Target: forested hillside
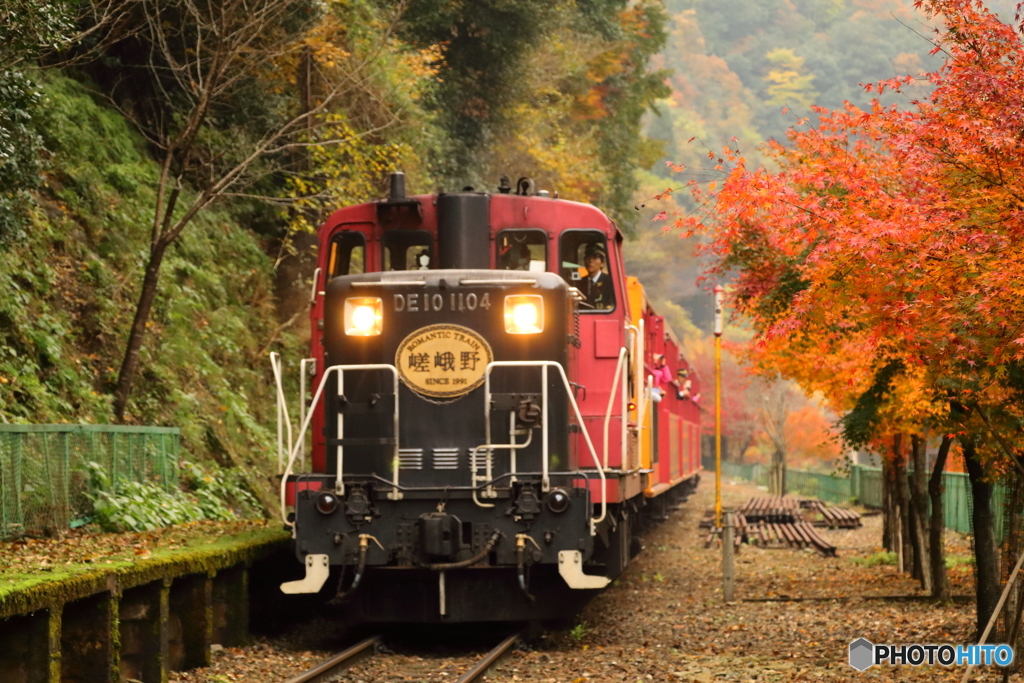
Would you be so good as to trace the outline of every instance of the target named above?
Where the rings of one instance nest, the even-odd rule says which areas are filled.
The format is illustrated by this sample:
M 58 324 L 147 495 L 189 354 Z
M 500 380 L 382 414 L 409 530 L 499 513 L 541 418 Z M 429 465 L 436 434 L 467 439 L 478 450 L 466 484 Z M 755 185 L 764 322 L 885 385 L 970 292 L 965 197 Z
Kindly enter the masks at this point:
M 500 176 L 529 176 L 566 198 L 595 202 L 631 230 L 637 169 L 653 165 L 662 149 L 640 135 L 641 117 L 652 101 L 667 95 L 663 74 L 649 70 L 649 58 L 664 45 L 664 12 L 658 2 L 501 0 L 478 1 L 416 0 L 399 5 L 381 0 L 129 1 L 6 0 L 0 4 L 0 418 L 6 422 L 123 422 L 181 426 L 186 448 L 194 457 L 272 474 L 274 410 L 268 352 L 277 350 L 293 361 L 285 370 L 293 384 L 307 335 L 308 234 L 333 207 L 383 196 L 387 173 L 404 169 L 412 192 L 495 187 Z
M 652 135 L 667 142 L 665 159 L 696 169 L 704 165 L 709 147 L 717 154 L 724 145 L 737 146 L 752 159 L 760 159 L 755 147 L 769 138 L 785 140 L 787 130 L 812 113 L 811 106 L 838 109 L 847 101 L 865 108 L 874 96 L 863 86 L 900 75 L 920 76 L 941 66 L 941 56 L 933 54 L 936 22 L 914 7 L 914 0 L 667 0 L 669 41 L 656 62 L 671 70 L 672 93 L 661 116 L 651 123 Z M 1012 18 L 1016 5 L 1008 0 L 991 0 L 985 5 Z M 883 102 L 907 101 L 912 91 L 883 97 Z M 658 174 L 669 176 L 662 163 Z M 927 85 L 922 81 L 919 94 L 926 92 Z

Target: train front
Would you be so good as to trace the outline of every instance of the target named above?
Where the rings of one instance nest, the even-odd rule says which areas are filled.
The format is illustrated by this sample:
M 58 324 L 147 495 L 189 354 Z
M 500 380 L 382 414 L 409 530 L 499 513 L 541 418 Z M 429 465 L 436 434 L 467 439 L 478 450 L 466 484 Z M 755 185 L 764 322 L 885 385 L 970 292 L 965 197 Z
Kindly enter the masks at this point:
M 294 475 L 294 534 L 298 558 L 306 567 L 306 579 L 282 585 L 284 592 L 318 592 L 336 598 L 355 621 L 442 622 L 513 621 L 564 618 L 580 607 L 608 579 L 583 572 L 594 551 L 593 520 L 601 508 L 591 504 L 587 479 L 598 475 L 578 468 L 570 434 L 578 430 L 572 384 L 566 374 L 576 312 L 572 289 L 555 273 L 489 269 L 488 194 L 462 193 L 438 195 L 437 213 L 440 268 L 350 275 L 330 279 L 325 289 L 323 324 L 324 376 L 317 401 L 324 407 L 325 472 Z

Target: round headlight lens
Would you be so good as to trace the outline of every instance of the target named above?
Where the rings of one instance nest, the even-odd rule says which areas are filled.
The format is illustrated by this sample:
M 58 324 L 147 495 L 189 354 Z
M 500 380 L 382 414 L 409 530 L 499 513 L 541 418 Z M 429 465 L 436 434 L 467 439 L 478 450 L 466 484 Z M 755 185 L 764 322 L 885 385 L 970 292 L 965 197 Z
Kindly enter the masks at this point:
M 339 501 L 336 495 L 332 493 L 324 492 L 318 495 L 315 504 L 316 508 L 321 514 L 328 515 L 333 513 L 339 508 Z
M 355 308 L 352 314 L 352 319 L 353 325 L 356 329 L 368 331 L 373 328 L 376 322 L 376 313 L 373 307 L 364 305 Z
M 561 489 L 553 489 L 547 497 L 547 507 L 553 512 L 557 514 L 565 512 L 568 508 L 571 500 L 569 494 L 565 491 Z

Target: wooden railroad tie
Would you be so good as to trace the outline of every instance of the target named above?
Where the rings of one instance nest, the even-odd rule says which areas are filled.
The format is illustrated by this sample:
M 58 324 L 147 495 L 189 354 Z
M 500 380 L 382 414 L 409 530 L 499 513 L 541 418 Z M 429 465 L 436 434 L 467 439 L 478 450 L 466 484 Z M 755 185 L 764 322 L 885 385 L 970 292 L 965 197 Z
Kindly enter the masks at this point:
M 758 496 L 750 499 L 734 513 L 734 544 L 738 550 L 743 542 L 765 548 L 811 548 L 823 556 L 836 556 L 836 548 L 818 533 L 816 528 L 841 529 L 861 527 L 860 515 L 853 511 L 831 506 L 817 499 L 804 499 L 792 496 Z M 707 510 L 698 527 L 706 533 L 705 548 L 710 547 L 716 538 L 721 538 L 722 528 L 714 524 L 714 510 Z

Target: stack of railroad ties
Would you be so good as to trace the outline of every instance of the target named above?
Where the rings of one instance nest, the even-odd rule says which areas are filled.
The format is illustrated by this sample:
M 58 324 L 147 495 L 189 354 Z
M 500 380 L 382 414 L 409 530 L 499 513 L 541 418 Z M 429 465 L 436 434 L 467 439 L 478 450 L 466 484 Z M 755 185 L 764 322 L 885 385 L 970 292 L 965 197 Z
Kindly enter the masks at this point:
M 734 512 L 734 543 L 737 549 L 744 542 L 766 548 L 803 548 L 810 547 L 824 556 L 835 556 L 836 548 L 819 535 L 815 527 L 840 528 L 856 528 L 861 526 L 860 514 L 852 511 L 826 505 L 821 500 L 804 499 L 788 496 L 764 496 L 752 498 Z M 722 529 L 714 526 L 714 511 L 707 511 L 699 527 L 708 532 L 704 547 L 709 547 L 716 536 L 720 536 Z

